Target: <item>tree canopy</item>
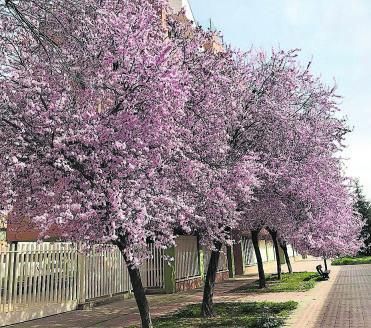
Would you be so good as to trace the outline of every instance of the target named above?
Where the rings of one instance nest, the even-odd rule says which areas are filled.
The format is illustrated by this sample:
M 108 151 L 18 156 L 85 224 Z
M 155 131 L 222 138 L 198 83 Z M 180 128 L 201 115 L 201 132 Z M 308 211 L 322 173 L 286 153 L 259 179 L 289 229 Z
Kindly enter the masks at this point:
M 353 210 L 355 201 L 350 181 L 343 173 L 341 157 L 342 143 L 348 130 L 345 120 L 340 118 L 335 88 L 326 86 L 312 74 L 310 64 L 303 66 L 298 59 L 298 50 L 272 50 L 270 54 L 257 50 L 246 52 L 227 46 L 214 48 L 215 33 L 192 25 L 184 19 L 184 12 L 174 13 L 162 0 L 80 1 L 61 0 L 21 1 L 9 0 L 0 6 L 0 208 L 14 222 L 28 216 L 41 230 L 40 238 L 45 238 L 52 227 L 58 227 L 65 239 L 89 244 L 112 243 L 119 247 L 129 268 L 144 326 L 151 326 L 137 267 L 147 255 L 146 246 L 149 241 L 162 248 L 173 246 L 178 233 L 197 234 L 203 244 L 215 251 L 223 243 L 232 244 L 231 229 L 259 230 L 264 227 L 277 231 L 282 239 L 293 244 L 300 252 L 325 257 L 356 253 L 362 245 L 360 215 Z M 357 209 L 363 218 L 370 218 L 370 207 L 357 187 Z

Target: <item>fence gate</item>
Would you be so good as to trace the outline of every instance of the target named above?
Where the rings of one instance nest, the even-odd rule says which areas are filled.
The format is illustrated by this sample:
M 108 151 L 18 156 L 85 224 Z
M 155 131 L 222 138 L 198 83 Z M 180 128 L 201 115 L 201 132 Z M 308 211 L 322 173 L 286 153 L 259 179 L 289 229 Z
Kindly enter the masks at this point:
M 12 244 L 2 248 L 0 254 L 0 326 L 16 323 L 72 310 L 77 307 L 77 252 L 73 245 L 68 243 L 62 243 L 54 244 L 44 243 L 40 244 L 34 243 L 21 243 L 17 244 Z
M 164 289 L 164 251 L 161 249 L 155 247 L 154 244 L 148 244 L 148 251 L 151 255 L 141 267 L 141 274 L 143 281 L 144 286 L 149 289 Z

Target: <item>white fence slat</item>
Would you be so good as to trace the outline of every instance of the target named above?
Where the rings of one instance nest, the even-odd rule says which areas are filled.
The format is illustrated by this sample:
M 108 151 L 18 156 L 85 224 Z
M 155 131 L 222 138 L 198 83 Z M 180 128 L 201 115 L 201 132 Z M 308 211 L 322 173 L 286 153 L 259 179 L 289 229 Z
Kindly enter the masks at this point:
M 104 293 L 102 276 L 102 269 L 104 264 L 102 262 L 102 251 L 98 250 L 97 255 L 97 280 L 98 292 L 97 297 L 99 297 L 99 295 L 103 295 Z
M 74 281 L 74 275 L 76 262 L 74 258 L 73 249 L 74 251 L 73 245 L 71 245 L 69 251 L 69 262 L 70 268 L 68 280 L 68 300 L 72 300 L 73 298 L 73 286 L 75 282 Z
M 92 298 L 95 298 L 98 294 L 97 276 L 97 265 L 98 267 L 97 259 L 96 250 L 94 247 L 93 260 L 93 269 L 92 273 L 93 277 L 93 291 Z
M 93 265 L 94 263 L 93 268 L 94 268 L 93 271 L 94 285 L 94 289 L 93 298 L 96 298 L 98 295 L 98 287 L 99 289 L 98 282 L 98 256 L 96 250 L 96 248 L 94 248 L 94 252 L 93 259 L 94 260 Z
M 43 254 L 44 256 L 43 250 L 43 246 L 44 245 L 40 244 L 38 246 L 38 280 L 37 284 L 36 301 L 38 303 L 40 303 L 42 287 L 43 277 Z
M 102 277 L 104 285 L 103 292 L 105 295 L 109 295 L 109 290 L 108 286 L 109 280 L 107 276 L 109 273 L 109 261 L 108 256 L 107 249 L 105 249 L 102 258 L 102 262 L 104 263 L 104 267 L 102 267 Z
M 12 248 L 10 247 L 9 246 L 9 251 L 6 257 L 5 267 L 4 284 L 4 302 L 6 311 L 7 313 L 9 309 L 8 294 L 8 288 L 9 270 L 9 265 L 11 256 L 11 252 Z
M 104 295 L 104 283 L 103 274 L 104 264 L 102 255 L 102 251 L 101 250 L 98 254 L 98 279 L 97 283 L 99 288 L 99 295 Z
M 38 271 L 38 244 L 35 244 L 33 248 L 32 261 L 33 265 L 32 266 L 33 268 L 31 280 L 32 284 L 32 295 L 31 300 L 32 298 L 32 303 L 35 303 L 36 301 L 36 295 Z
M 60 302 L 61 292 L 61 276 L 63 260 L 61 254 L 62 256 L 61 244 L 59 243 L 57 244 L 56 259 L 55 265 L 56 277 L 56 286 L 55 290 L 56 294 L 56 303 L 58 303 Z
M 94 272 L 95 268 L 94 263 L 94 249 L 92 249 L 90 257 L 90 266 L 89 271 L 90 279 L 89 284 L 90 282 L 90 289 L 89 298 L 93 298 L 94 296 L 95 283 L 94 276 Z
M 85 299 L 89 299 L 90 297 L 90 290 L 92 285 L 90 282 L 90 275 L 91 277 L 90 270 L 90 258 L 91 254 L 89 253 L 85 255 L 86 262 L 86 266 L 85 283 L 86 295 Z M 81 257 L 83 256 L 82 254 Z M 81 299 L 81 296 L 80 297 Z
M 46 286 L 45 297 L 44 302 L 49 302 L 50 300 L 50 288 L 52 285 L 52 271 L 51 267 L 52 259 L 52 249 L 50 244 L 47 244 L 46 249 L 47 249 L 47 253 L 46 272 L 47 277 L 46 282 Z
M 68 268 L 67 253 L 67 247 L 64 247 L 62 255 L 63 255 L 62 270 L 62 277 L 61 282 L 62 280 L 61 298 L 62 303 L 64 303 L 66 301 L 66 297 L 67 273 Z
M 65 285 L 64 283 L 65 290 L 64 294 L 65 300 L 65 301 L 69 301 L 70 299 L 70 277 L 72 268 L 70 262 L 70 248 L 69 245 L 66 249 L 65 258 L 66 256 L 66 262 Z
M 24 289 L 24 273 L 25 257 L 24 253 L 22 250 L 21 245 L 18 245 L 19 259 L 19 268 L 18 266 L 19 274 L 19 284 L 18 299 L 18 303 L 22 303 L 22 297 Z
M 75 299 L 77 298 L 77 294 L 78 282 L 77 270 L 78 264 L 78 253 L 76 247 L 77 246 L 74 246 L 71 251 L 71 260 L 73 268 L 72 280 L 71 287 L 71 300 Z
M 54 293 L 53 295 L 54 285 L 54 263 L 55 253 L 54 244 L 49 244 L 49 251 L 48 268 L 48 272 L 49 280 L 47 288 L 48 288 L 48 298 L 47 296 L 48 303 L 53 301 Z
M 73 248 L 71 251 L 71 261 L 73 268 L 72 280 L 71 287 L 71 294 L 70 299 L 73 300 L 76 298 L 77 298 L 77 288 L 79 288 L 78 283 L 77 269 L 78 263 L 78 254 L 77 250 Z M 82 281 L 79 283 L 83 283 Z
M 58 288 L 59 282 L 58 278 L 59 274 L 59 244 L 53 243 L 53 250 L 54 248 L 53 255 L 52 267 L 53 275 L 53 285 L 52 290 L 51 288 L 53 298 L 52 299 L 52 303 L 57 303 L 58 301 Z
M 30 286 L 29 279 L 29 278 L 31 274 L 31 258 L 32 260 L 31 253 L 31 244 L 22 244 L 21 248 L 22 247 L 24 255 L 24 264 L 23 268 L 24 276 L 23 282 L 24 286 L 23 301 L 22 303 L 29 303 Z
M 153 248 L 154 250 L 155 262 L 155 272 L 156 276 L 155 283 L 156 285 L 160 285 L 160 270 L 159 272 L 160 266 L 160 262 L 161 260 L 159 250 L 155 248 Z
M 53 301 L 56 303 L 58 303 L 59 295 L 59 287 L 60 267 L 60 244 L 54 244 L 55 249 L 54 256 L 53 266 L 54 278 L 54 287 L 53 292 L 54 290 L 54 296 Z
M 66 291 L 67 281 L 66 283 L 67 277 L 68 264 L 67 257 L 67 248 L 66 246 L 63 250 L 62 255 L 63 256 L 62 269 L 61 276 L 62 274 L 61 282 L 62 286 L 61 293 L 61 301 L 62 303 L 66 301 Z
M 0 295 L 0 312 L 5 312 L 5 307 L 4 292 L 5 287 L 4 284 L 5 280 L 5 276 L 6 264 L 5 266 L 6 261 L 6 257 L 8 253 L 6 251 L 4 252 L 0 252 Z
M 69 247 L 67 249 L 67 266 L 66 285 L 66 291 L 65 293 L 66 301 L 70 301 L 71 299 L 71 285 L 73 274 L 73 270 L 71 252 L 71 245 L 69 245 Z
M 15 250 L 15 244 L 11 244 L 10 248 L 9 259 L 9 266 L 7 267 L 8 275 L 8 284 L 9 282 L 8 289 L 8 302 L 7 300 L 8 306 L 8 311 L 9 313 L 12 309 L 13 301 L 12 297 L 13 297 L 14 284 L 13 286 L 15 263 L 14 264 Z
M 89 264 L 88 273 L 87 275 L 89 278 L 87 286 L 89 286 L 89 292 L 87 298 L 92 298 L 93 294 L 93 287 L 94 289 L 93 280 L 93 249 L 89 255 Z
M 39 302 L 41 303 L 45 302 L 47 277 L 47 256 L 46 245 L 48 244 L 42 244 L 41 250 L 42 258 L 42 267 L 41 265 L 42 271 L 42 280 L 40 284 L 39 298 Z

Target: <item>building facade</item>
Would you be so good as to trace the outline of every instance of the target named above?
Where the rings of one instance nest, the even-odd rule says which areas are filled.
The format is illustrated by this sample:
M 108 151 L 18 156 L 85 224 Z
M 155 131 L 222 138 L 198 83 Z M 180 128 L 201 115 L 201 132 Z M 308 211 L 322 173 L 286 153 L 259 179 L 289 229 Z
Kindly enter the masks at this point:
M 185 12 L 186 17 L 190 20 L 190 21 L 195 22 L 195 19 L 190 5 L 188 0 L 169 0 L 170 7 L 177 13 L 181 11 L 183 9 Z

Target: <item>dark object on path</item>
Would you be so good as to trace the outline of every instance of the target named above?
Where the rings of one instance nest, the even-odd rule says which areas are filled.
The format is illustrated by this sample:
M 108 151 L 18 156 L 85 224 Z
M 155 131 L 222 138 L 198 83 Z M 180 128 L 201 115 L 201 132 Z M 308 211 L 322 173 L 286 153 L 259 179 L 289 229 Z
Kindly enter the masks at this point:
M 330 270 L 327 270 L 323 271 L 322 269 L 322 265 L 318 265 L 317 264 L 316 269 L 319 274 L 323 279 L 328 280 L 329 278 Z

